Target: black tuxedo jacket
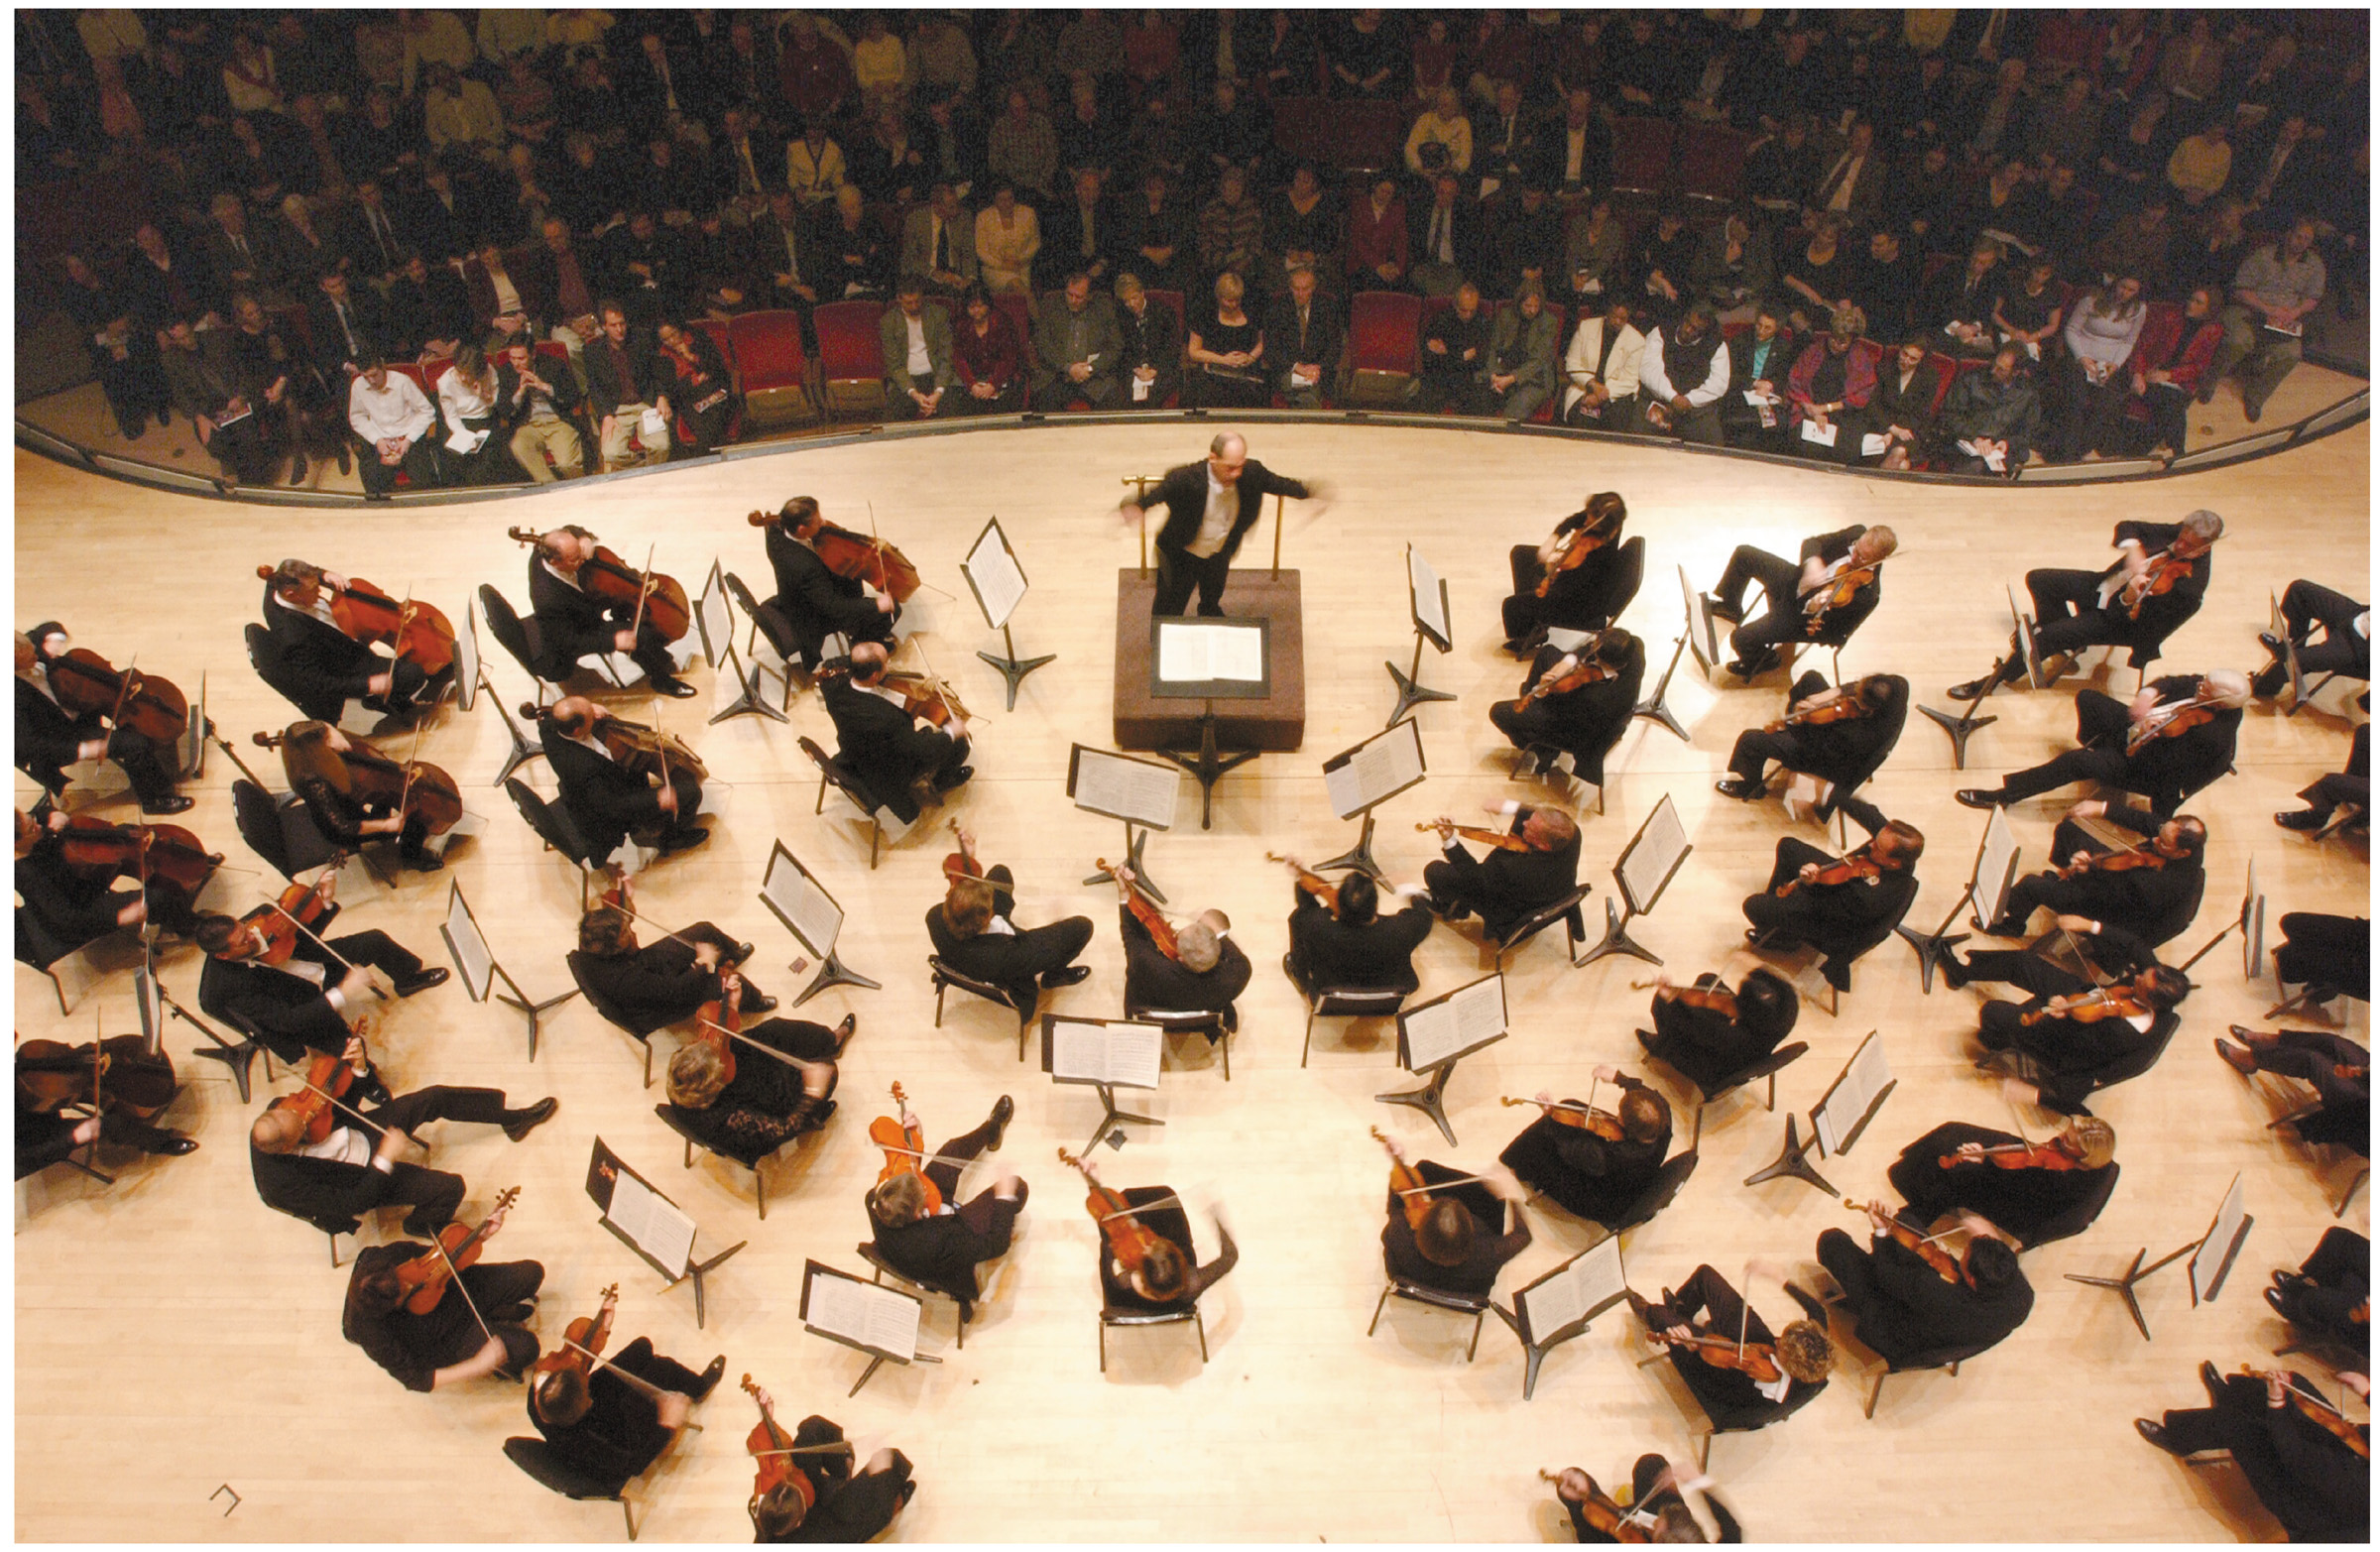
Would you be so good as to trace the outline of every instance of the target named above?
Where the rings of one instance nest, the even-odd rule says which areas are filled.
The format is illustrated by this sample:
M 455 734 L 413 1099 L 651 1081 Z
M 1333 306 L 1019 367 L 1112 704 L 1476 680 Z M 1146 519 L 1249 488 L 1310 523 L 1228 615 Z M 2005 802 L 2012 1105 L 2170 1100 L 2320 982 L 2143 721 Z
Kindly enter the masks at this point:
M 198 999 L 203 1012 L 228 1020 L 236 1014 L 285 1061 L 300 1060 L 305 1049 L 333 1054 L 343 1049 L 350 1031 L 319 986 L 297 974 L 257 963 L 228 961 L 209 954 L 203 960 Z M 318 936 L 327 930 L 327 916 L 313 927 Z
M 1183 559 L 1203 521 L 1207 499 L 1208 467 L 1203 460 L 1172 468 L 1147 498 L 1146 507 L 1164 506 L 1168 514 L 1155 538 L 1157 548 Z M 1273 473 L 1251 457 L 1246 463 L 1237 486 L 1240 496 L 1240 513 L 1218 555 L 1227 562 L 1237 554 L 1246 535 L 1261 517 L 1264 501 L 1279 494 L 1302 500 L 1309 494 L 1305 484 Z
M 2168 591 L 2143 597 L 2138 621 L 2131 620 L 2119 594 L 2098 610 L 2118 645 L 2162 642 L 2200 610 L 2211 575 L 2212 549 L 2190 560 L 2190 574 L 2177 580 Z M 2144 553 L 2153 556 L 2171 546 L 2181 533 L 2181 525 L 2126 521 L 2115 526 L 2114 542 L 2119 543 L 2128 538 L 2137 541 Z M 2102 582 L 2114 582 L 2121 574 L 2121 561 L 2100 572 Z
M 831 570 L 812 549 L 791 536 L 782 522 L 766 530 L 765 548 L 777 582 L 774 602 L 790 626 L 795 647 L 805 663 L 818 663 L 825 636 L 839 631 L 854 640 L 882 635 L 879 625 L 886 617 L 858 579 L 842 577 Z
M 1146 927 L 1127 906 L 1119 905 L 1120 931 L 1127 957 L 1125 1002 L 1128 1010 L 1138 1008 L 1169 1012 L 1218 1012 L 1232 1004 L 1248 985 L 1252 969 L 1245 952 L 1227 936 L 1218 963 L 1205 973 L 1195 972 L 1162 952 Z
M 369 695 L 369 679 L 390 667 L 389 660 L 380 658 L 370 648 L 309 613 L 287 607 L 273 597 L 271 586 L 267 583 L 261 614 L 285 673 L 308 692 L 307 698 L 325 706 Z
M 1840 784 L 1846 793 L 1868 779 L 1888 757 L 1905 727 L 1910 689 L 1905 677 L 1889 676 L 1891 691 L 1883 707 L 1867 716 L 1831 723 L 1803 725 L 1792 729 L 1798 753 L 1790 768 Z M 1830 685 L 1825 675 L 1813 669 L 1796 680 L 1788 701 L 1797 701 L 1821 692 Z
M 1880 568 L 1875 579 L 1859 587 L 1845 605 L 1827 611 L 1818 641 L 1827 645 L 1844 643 L 1880 603 Z M 1854 541 L 1865 532 L 1866 526 L 1856 524 L 1804 541 L 1799 556 L 1805 562 L 1814 557 L 1829 565 L 1847 556 Z M 1789 607 L 1799 611 L 1803 601 L 1798 597 L 1769 603 L 1770 608 Z
M 623 956 L 606 956 L 580 951 L 568 956 L 574 977 L 625 1020 L 625 1027 L 640 1037 L 691 1017 L 701 1006 L 722 996 L 719 972 L 699 967 L 692 948 L 674 938 L 661 938 Z M 769 1058 L 755 1055 L 752 1063 L 738 1062 L 739 1078 L 746 1065 L 779 1066 Z
M 837 760 L 853 773 L 877 800 L 894 804 L 904 800 L 907 787 L 924 770 L 937 767 L 948 752 L 948 736 L 940 731 L 921 729 L 909 712 L 840 675 L 825 678 L 822 696 L 838 736 Z
M 633 614 L 633 610 L 616 610 L 613 604 L 565 581 L 550 570 L 534 548 L 528 562 L 529 592 L 532 614 L 539 629 L 536 657 L 531 667 L 539 677 L 556 683 L 568 677 L 581 657 L 613 653 L 617 631 L 626 627 L 626 619 L 614 616 Z
M 556 415 L 567 420 L 581 419 L 584 404 L 584 394 L 566 363 L 533 359 L 533 368 L 539 379 L 549 385 L 548 399 Z M 507 434 L 529 419 L 532 400 L 525 398 L 516 404 L 514 397 L 521 387 L 522 374 L 508 362 L 500 362 L 497 367 L 499 377 L 497 418 L 498 427 Z
M 659 821 L 663 816 L 658 804 L 658 791 L 643 775 L 627 770 L 606 755 L 567 737 L 551 721 L 540 725 L 540 742 L 557 782 L 561 804 L 599 857 L 616 849 L 632 829 Z M 679 822 L 691 821 L 692 815 L 680 812 Z
M 331 1232 L 354 1232 L 360 1219 L 387 1199 L 395 1180 L 392 1174 L 365 1165 L 293 1153 L 271 1154 L 250 1147 L 252 1174 L 259 1196 L 266 1205 Z
M 1289 962 L 1295 974 L 1310 988 L 1417 991 L 1419 983 L 1411 962 L 1413 953 L 1435 925 L 1435 918 L 1418 902 L 1408 902 L 1403 909 L 1360 926 L 1340 921 L 1312 895 L 1300 890 L 1289 922 Z
M 1946 1123 L 1906 1146 L 1888 1172 L 1889 1181 L 1910 1205 L 1933 1218 L 1964 1209 L 1973 1211 L 2029 1246 L 2079 1233 L 2096 1214 L 2092 1201 L 2109 1183 L 2108 1171 L 2121 1169 L 2112 1163 L 2099 1170 L 2003 1169 L 1992 1159 L 1946 1169 L 1939 1162 L 1969 1141 L 1989 1146 L 2016 1145 L 2023 1140 L 2014 1134 L 1963 1123 Z
M 665 378 L 657 358 L 654 336 L 648 331 L 631 326 L 626 340 L 616 348 L 607 335 L 587 343 L 583 358 L 587 381 L 587 402 L 590 412 L 598 418 L 612 416 L 623 403 L 654 404 L 656 397 L 668 393 L 675 382 L 673 373 Z M 624 376 L 615 353 L 625 357 L 629 373 Z
M 1653 1141 L 1608 1140 L 1587 1130 L 1541 1116 L 1510 1142 L 1498 1158 L 1524 1183 L 1541 1190 L 1572 1214 L 1595 1223 L 1608 1223 L 1625 1213 L 1656 1177 L 1670 1148 L 1671 1134 L 1667 1129 Z M 1622 1090 L 1646 1087 L 1640 1081 L 1623 1076 L 1618 1081 Z
M 1890 1361 L 1903 1361 L 1935 1351 L 1954 1348 L 1987 1348 L 2006 1338 L 2024 1322 L 2033 1307 L 2034 1291 L 2020 1270 L 2011 1283 L 1991 1294 L 1944 1280 L 1919 1254 L 1891 1239 L 1882 1239 L 1873 1246 L 1870 1262 L 1881 1300 L 1853 1307 L 1859 1341 Z
M 48 789 L 57 790 L 64 785 L 63 767 L 76 762 L 82 741 L 106 737 L 106 729 L 97 713 L 73 718 L 21 674 L 16 680 L 15 763 Z

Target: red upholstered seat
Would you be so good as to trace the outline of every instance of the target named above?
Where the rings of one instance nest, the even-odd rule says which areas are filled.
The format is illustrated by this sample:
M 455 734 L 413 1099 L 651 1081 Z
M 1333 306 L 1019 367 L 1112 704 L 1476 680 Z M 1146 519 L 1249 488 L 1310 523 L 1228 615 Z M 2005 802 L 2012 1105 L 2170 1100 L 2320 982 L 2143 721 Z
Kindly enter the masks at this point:
M 1686 124 L 1678 128 L 1673 152 L 1675 175 L 1680 191 L 1688 198 L 1731 205 L 1742 196 L 1744 168 L 1750 136 L 1723 126 Z
M 773 309 L 737 314 L 724 328 L 733 350 L 732 358 L 745 398 L 744 414 L 755 424 L 788 420 L 810 420 L 818 416 L 798 312 L 790 309 Z
M 1386 407 L 1401 404 L 1418 367 L 1423 299 L 1404 293 L 1361 292 L 1354 297 L 1350 312 L 1351 403 L 1360 406 Z
M 826 408 L 834 412 L 882 413 L 888 403 L 880 330 L 885 304 L 862 299 L 820 305 L 812 312 L 812 324 L 816 332 Z

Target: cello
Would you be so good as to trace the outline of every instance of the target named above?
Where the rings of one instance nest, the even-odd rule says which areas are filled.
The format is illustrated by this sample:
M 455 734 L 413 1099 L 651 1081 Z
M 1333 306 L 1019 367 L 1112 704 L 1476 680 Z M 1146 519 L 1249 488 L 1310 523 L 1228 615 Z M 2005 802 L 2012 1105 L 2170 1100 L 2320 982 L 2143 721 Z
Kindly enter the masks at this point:
M 297 731 L 309 725 L 301 722 L 281 734 L 254 732 L 252 742 L 260 748 L 282 750 L 286 774 L 295 789 L 304 776 L 316 777 L 361 803 L 388 808 L 400 820 L 419 816 L 430 835 L 444 834 L 460 821 L 464 811 L 457 782 L 443 768 L 418 760 L 394 761 L 361 738 L 338 735 L 326 726 L 323 740 L 308 740 Z M 328 736 L 338 736 L 345 744 L 343 751 L 328 742 Z
M 29 1108 L 48 1113 L 71 1105 L 99 1115 L 120 1111 L 146 1123 L 170 1105 L 178 1091 L 171 1059 L 139 1035 L 122 1035 L 76 1045 L 50 1039 L 27 1040 L 16 1047 L 18 1091 Z
M 677 579 L 659 572 L 639 572 L 607 547 L 594 543 L 594 536 L 586 535 L 593 552 L 577 571 L 579 584 L 588 595 L 616 606 L 633 608 L 635 621 L 650 620 L 664 641 L 672 643 L 683 639 L 691 623 L 691 610 L 686 593 Z M 507 537 L 535 548 L 548 562 L 555 558 L 540 532 L 516 527 L 507 529 Z
M 436 1309 L 455 1274 L 477 1262 L 486 1242 L 498 1231 L 507 1212 L 519 1193 L 520 1187 L 508 1187 L 502 1192 L 490 1214 L 475 1228 L 452 1222 L 438 1232 L 433 1250 L 398 1265 L 396 1272 L 403 1306 L 415 1315 L 427 1315 Z
M 358 577 L 343 577 L 334 582 L 330 573 L 323 572 L 321 585 L 331 593 L 330 613 L 333 624 L 350 639 L 369 646 L 376 645 L 391 647 L 394 660 L 411 659 L 427 674 L 434 676 L 451 667 L 455 654 L 455 631 L 449 619 L 434 606 L 409 597 L 399 601 L 371 582 Z M 256 574 L 270 583 L 279 573 L 279 567 L 259 565 Z
M 145 895 L 155 890 L 161 902 L 178 906 L 180 916 L 194 910 L 195 897 L 225 857 L 206 851 L 194 832 L 176 824 L 112 824 L 88 813 L 68 816 L 59 836 L 62 858 L 70 868 L 98 882 L 121 877 L 141 885 Z
M 906 603 L 922 584 L 919 573 L 898 548 L 877 537 L 865 537 L 818 518 L 814 532 L 802 539 L 835 576 L 863 582 L 897 603 Z M 790 523 L 784 513 L 749 512 L 747 521 L 752 527 L 768 529 Z
M 117 671 L 107 660 L 88 649 L 73 648 L 45 661 L 45 675 L 61 708 L 76 717 L 97 713 L 112 724 L 156 743 L 173 744 L 186 732 L 189 714 L 186 698 L 169 679 L 141 673 L 132 665 Z
M 617 764 L 665 785 L 671 769 L 686 771 L 698 781 L 709 779 L 707 768 L 695 753 L 676 736 L 652 726 L 623 719 L 606 711 L 595 719 L 590 733 Z M 521 702 L 519 713 L 526 721 L 552 722 L 552 707 Z

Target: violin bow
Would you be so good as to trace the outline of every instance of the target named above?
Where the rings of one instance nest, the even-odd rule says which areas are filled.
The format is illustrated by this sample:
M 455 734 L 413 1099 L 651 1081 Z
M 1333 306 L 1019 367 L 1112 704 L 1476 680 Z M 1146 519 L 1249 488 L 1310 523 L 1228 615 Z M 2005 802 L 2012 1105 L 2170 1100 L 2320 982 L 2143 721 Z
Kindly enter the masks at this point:
M 831 1454 L 850 1456 L 855 1455 L 854 1446 L 848 1441 L 838 1441 L 833 1443 L 808 1446 L 798 1446 L 748 1452 L 749 1456 L 756 1459 L 769 1457 Z
M 562 1345 L 585 1356 L 597 1367 L 610 1370 L 632 1387 L 656 1403 L 665 1392 L 662 1388 L 625 1370 L 610 1360 L 565 1337 Z
M 2072 931 L 2061 924 L 2059 932 L 2089 980 L 2098 988 L 2103 988 L 2111 984 L 2112 980 L 2093 963 Z
M 389 1000 L 389 992 L 382 985 L 375 970 L 370 967 L 359 967 L 339 953 L 275 899 L 267 903 L 291 922 L 294 927 L 340 964 L 351 970 L 362 968 L 376 996 L 384 1001 Z
M 642 622 L 645 617 L 647 604 L 653 590 L 652 563 L 654 545 L 649 544 L 647 564 L 640 576 L 640 585 L 638 603 L 630 627 L 632 633 L 641 633 Z
M 656 922 L 639 912 L 629 905 L 623 903 L 613 907 L 621 910 L 634 920 L 654 928 L 660 936 L 679 943 L 691 949 L 698 946 L 673 932 L 663 928 Z
M 438 1235 L 432 1234 L 431 1243 L 448 1268 L 450 1284 L 460 1296 L 487 1338 L 492 1341 L 496 1340 L 493 1331 L 470 1295 L 461 1277 L 461 1268 L 456 1266 Z
M 137 653 L 127 663 L 126 667 L 119 675 L 119 685 L 116 701 L 108 717 L 109 724 L 113 725 L 118 722 L 124 705 L 130 697 L 138 678 L 136 670 Z
M 426 730 L 426 718 L 416 722 L 413 732 L 413 743 L 405 763 L 405 771 L 397 806 L 402 829 L 406 805 L 416 775 L 416 760 L 422 738 Z
M 300 1088 L 313 1092 L 333 1107 L 358 1123 L 378 1134 L 385 1135 L 389 1128 L 366 1118 L 323 1089 L 304 1079 L 300 1079 Z M 427 1151 L 427 1144 L 408 1129 L 398 1128 L 397 1130 L 417 1147 Z
M 1097 1220 L 1103 1223 L 1119 1219 L 1130 1218 L 1164 1207 L 1180 1207 L 1187 1211 L 1187 1205 L 1176 1195 L 1169 1192 L 1166 1196 L 1112 1213 L 1097 1215 Z
M 1394 1194 L 1400 1196 L 1425 1195 L 1437 1190 L 1466 1183 L 1483 1182 L 1488 1178 L 1477 1174 L 1452 1177 L 1421 1187 L 1394 1189 Z
M 874 1143 L 886 1153 L 897 1153 L 917 1159 L 920 1163 L 949 1162 L 964 1164 L 971 1161 L 937 1153 Z
M 890 572 L 886 567 L 885 552 L 887 547 L 878 531 L 872 500 L 867 503 L 870 515 L 872 543 L 878 554 L 880 572 L 886 576 L 888 584 L 886 591 L 890 594 Z M 918 585 L 928 588 L 944 598 L 955 600 L 955 594 L 926 582 L 919 575 Z
M 707 1018 L 696 1020 L 702 1027 L 718 1031 L 732 1039 L 762 1051 L 786 1065 L 798 1068 L 807 1065 L 800 1059 L 789 1055 L 739 1031 Z

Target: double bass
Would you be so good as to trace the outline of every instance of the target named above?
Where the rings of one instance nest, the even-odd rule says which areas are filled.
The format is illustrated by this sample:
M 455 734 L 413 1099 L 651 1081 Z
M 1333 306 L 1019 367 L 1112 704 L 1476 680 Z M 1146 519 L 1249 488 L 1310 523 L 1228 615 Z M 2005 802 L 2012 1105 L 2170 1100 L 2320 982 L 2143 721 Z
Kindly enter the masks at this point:
M 922 584 L 919 573 L 898 548 L 878 537 L 862 536 L 819 518 L 815 532 L 805 540 L 831 572 L 848 580 L 858 580 L 900 603 L 906 603 Z M 767 529 L 787 523 L 783 515 L 752 511 L 747 520 L 752 527 Z
M 162 677 L 142 673 L 133 666 L 118 671 L 106 659 L 88 649 L 74 648 L 45 661 L 46 677 L 60 707 L 76 718 L 97 713 L 114 725 L 156 743 L 170 744 L 178 740 L 187 729 L 189 713 L 186 698 L 177 686 Z
M 456 638 L 451 621 L 434 606 L 409 597 L 401 601 L 364 578 L 342 577 L 343 586 L 333 583 L 325 572 L 321 586 L 329 592 L 332 623 L 352 640 L 365 645 L 390 647 L 395 660 L 412 660 L 427 674 L 435 676 L 453 665 Z M 257 576 L 270 582 L 278 573 L 278 567 L 258 565 Z
M 595 543 L 592 554 L 577 571 L 578 581 L 586 593 L 610 604 L 633 609 L 638 620 L 650 620 L 664 641 L 673 643 L 683 638 L 691 625 L 691 608 L 682 585 L 675 578 L 659 572 L 642 572 L 630 566 L 607 547 Z M 540 532 L 516 527 L 507 529 L 507 537 L 536 548 L 542 558 L 553 559 Z

